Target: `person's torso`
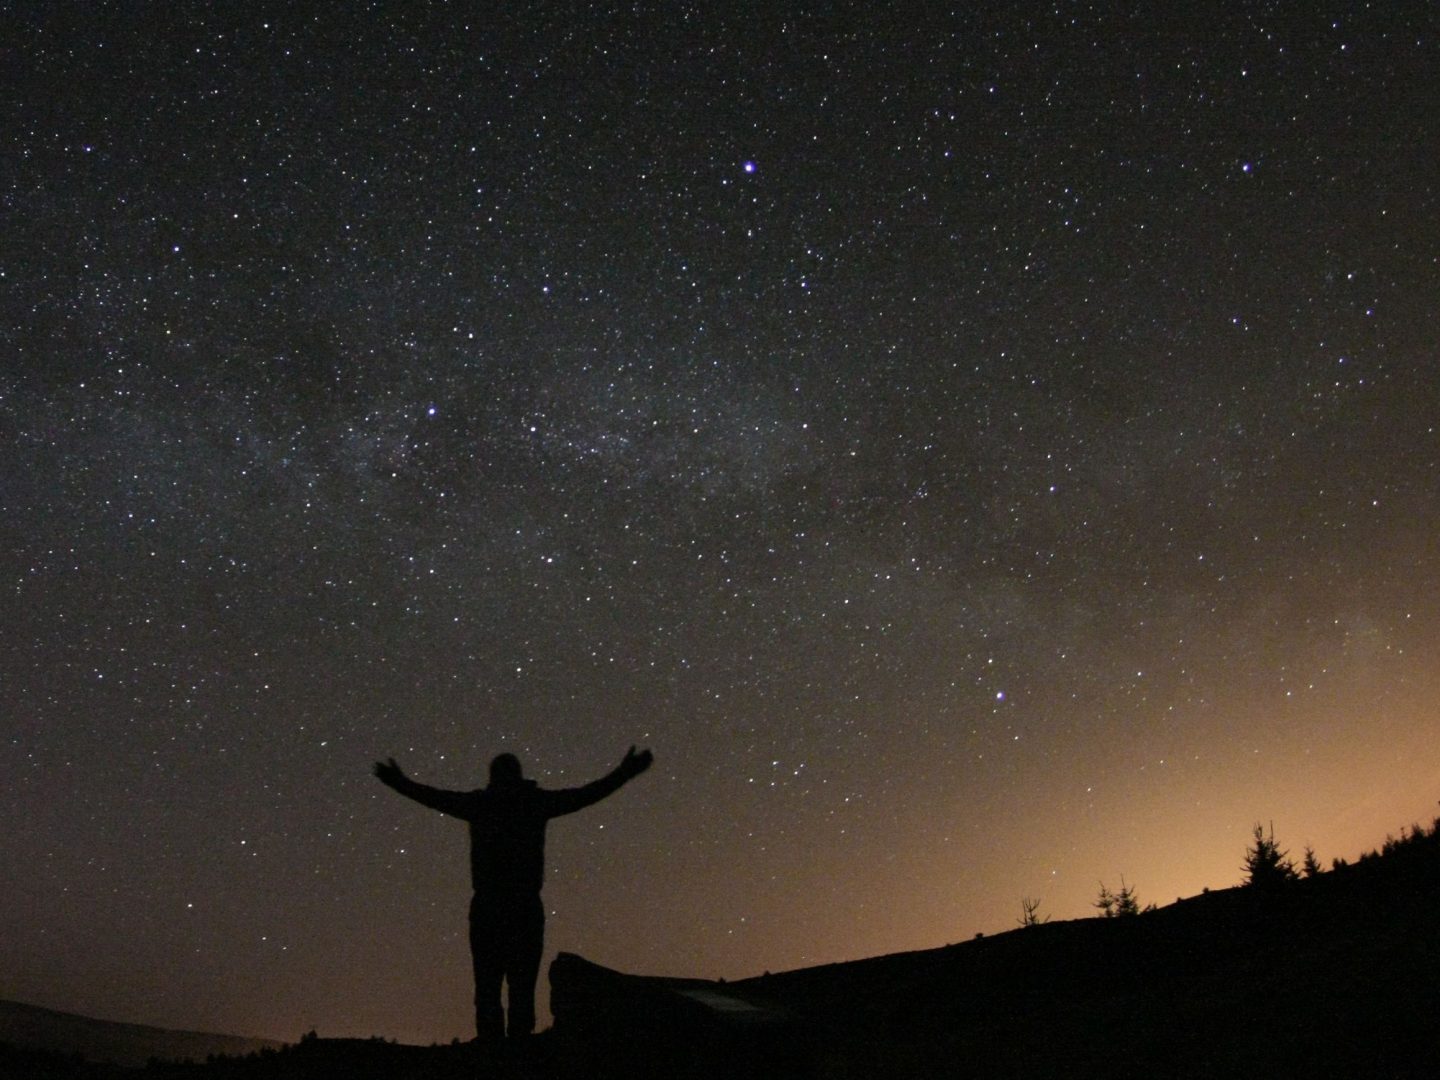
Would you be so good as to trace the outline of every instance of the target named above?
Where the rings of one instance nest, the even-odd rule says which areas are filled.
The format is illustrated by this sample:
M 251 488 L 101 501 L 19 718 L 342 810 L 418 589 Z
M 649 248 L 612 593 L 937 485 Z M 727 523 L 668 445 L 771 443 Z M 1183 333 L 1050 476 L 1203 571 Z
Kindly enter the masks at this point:
M 542 793 L 532 782 L 504 789 L 488 788 L 476 793 L 476 810 L 469 823 L 470 833 L 472 884 L 476 893 L 502 896 L 538 892 L 543 884 L 545 829 L 548 818 Z

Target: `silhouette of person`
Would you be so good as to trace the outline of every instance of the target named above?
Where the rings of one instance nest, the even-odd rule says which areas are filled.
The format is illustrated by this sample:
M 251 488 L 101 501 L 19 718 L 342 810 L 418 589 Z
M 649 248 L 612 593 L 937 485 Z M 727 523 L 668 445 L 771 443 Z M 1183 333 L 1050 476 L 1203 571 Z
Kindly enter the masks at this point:
M 650 767 L 654 757 L 648 749 L 637 754 L 633 744 L 618 766 L 602 778 L 578 788 L 547 790 L 523 776 L 520 762 L 513 754 L 501 753 L 490 762 L 488 787 L 471 791 L 441 790 L 407 778 L 393 758 L 374 764 L 374 776 L 404 796 L 469 823 L 473 895 L 469 913 L 469 932 L 474 975 L 477 1040 L 498 1043 L 506 1030 L 500 985 L 507 982 L 509 1003 L 508 1034 L 513 1039 L 532 1033 L 535 1025 L 534 995 L 543 949 L 544 914 L 540 894 L 543 881 L 544 845 L 546 822 L 598 802 Z

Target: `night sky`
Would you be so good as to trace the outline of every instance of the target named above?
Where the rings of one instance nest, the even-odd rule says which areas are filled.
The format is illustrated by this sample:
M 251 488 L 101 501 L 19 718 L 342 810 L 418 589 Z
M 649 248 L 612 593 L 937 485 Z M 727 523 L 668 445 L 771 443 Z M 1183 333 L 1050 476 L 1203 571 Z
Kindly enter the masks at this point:
M 1026 896 L 1055 919 L 1089 916 L 1101 881 L 1158 903 L 1236 882 L 1252 825 L 1272 821 L 1283 847 L 1352 858 L 1414 820 L 1430 821 L 1440 794 L 1440 18 L 1432 5 L 978 5 L 811 11 L 784 6 L 153 3 L 18 4 L 5 16 L 0 165 L 0 702 L 0 996 L 130 1022 L 296 1038 L 306 1030 L 427 1042 L 471 1035 L 465 827 L 396 796 L 368 773 L 386 755 L 437 787 L 476 788 L 493 753 L 512 750 L 544 786 L 578 785 L 611 769 L 632 742 L 655 750 L 656 767 L 601 805 L 550 826 L 547 945 L 637 973 L 732 977 L 954 942 L 1014 927 Z

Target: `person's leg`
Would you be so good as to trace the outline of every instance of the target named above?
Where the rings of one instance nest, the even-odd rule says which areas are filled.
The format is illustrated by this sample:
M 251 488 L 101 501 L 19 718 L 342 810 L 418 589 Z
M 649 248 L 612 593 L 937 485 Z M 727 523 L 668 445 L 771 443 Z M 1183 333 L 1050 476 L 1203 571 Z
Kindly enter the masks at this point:
M 532 1034 L 536 1025 L 535 994 L 543 951 L 544 914 L 543 903 L 539 896 L 523 900 L 514 912 L 506 970 L 509 1009 L 508 1034 L 511 1039 Z
M 504 1014 L 501 1003 L 501 987 L 505 974 L 505 929 L 495 911 L 488 905 L 480 903 L 478 898 L 471 898 L 469 930 L 474 982 L 474 998 L 477 1040 L 486 1043 L 498 1043 L 504 1038 Z

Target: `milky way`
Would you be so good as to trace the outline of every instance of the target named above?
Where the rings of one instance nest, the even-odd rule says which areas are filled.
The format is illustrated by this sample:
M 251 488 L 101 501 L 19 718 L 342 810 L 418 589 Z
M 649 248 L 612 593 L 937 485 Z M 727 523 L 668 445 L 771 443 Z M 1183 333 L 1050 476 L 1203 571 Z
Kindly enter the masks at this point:
M 393 796 L 368 771 L 392 753 L 417 780 L 470 789 L 502 748 L 551 787 L 598 777 L 634 742 L 655 750 L 656 768 L 602 805 L 551 826 L 548 943 L 630 971 L 725 977 L 937 945 L 1014 925 L 1024 896 L 1058 919 L 1089 915 L 1101 881 L 1133 883 L 1143 903 L 1234 884 L 1253 822 L 1273 820 L 1282 844 L 1348 858 L 1433 809 L 1439 795 L 1435 517 L 1440 496 L 1439 26 L 1423 7 L 1274 16 L 1227 5 L 1117 15 L 1025 4 L 973 15 L 905 5 L 890 14 L 533 5 L 514 15 L 433 3 L 335 7 L 87 4 L 14 16 L 0 177 L 0 496 L 5 614 L 0 996 L 125 1020 L 296 1038 L 302 1031 L 439 1040 L 469 1034 L 465 829 Z

